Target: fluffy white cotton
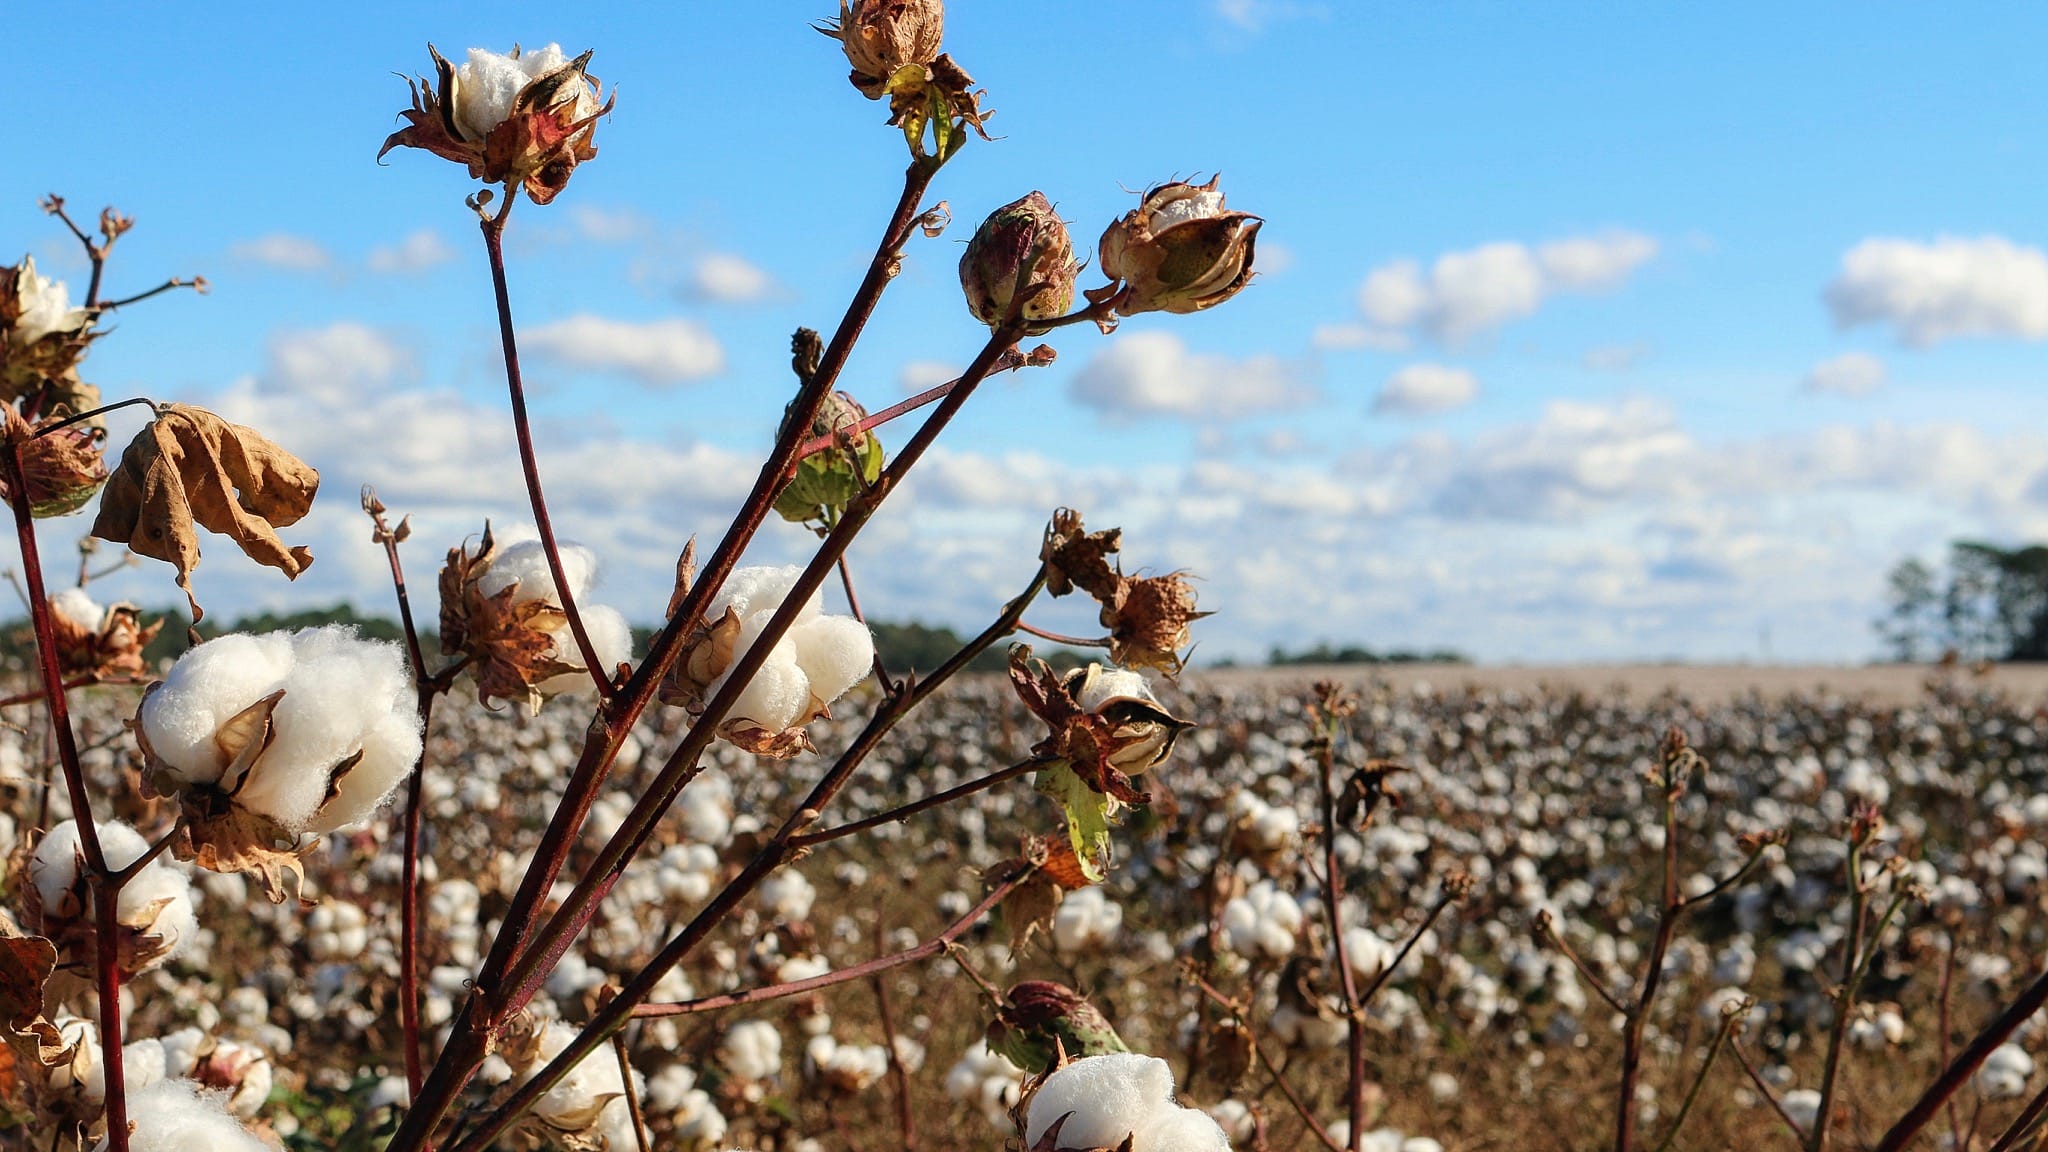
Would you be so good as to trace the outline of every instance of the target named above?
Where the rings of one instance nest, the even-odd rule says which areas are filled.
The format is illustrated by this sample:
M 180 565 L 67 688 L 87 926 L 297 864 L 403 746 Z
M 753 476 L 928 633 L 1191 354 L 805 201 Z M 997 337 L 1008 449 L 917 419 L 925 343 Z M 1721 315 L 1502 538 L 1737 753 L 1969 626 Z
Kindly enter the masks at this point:
M 2034 1071 L 2034 1060 L 2020 1045 L 2007 1043 L 1994 1050 L 1987 1058 L 1976 1074 L 1974 1081 L 1978 1092 L 1987 1099 L 1996 1100 L 2013 1099 L 2023 1094 Z
M 977 1044 L 968 1050 L 949 1070 L 943 1086 L 947 1096 L 977 1106 L 987 1124 L 996 1129 L 1008 1129 L 1008 1112 L 1020 1099 L 1023 1072 L 1003 1056 Z
M 806 1045 L 806 1058 L 814 1074 L 840 1090 L 851 1092 L 864 1091 L 888 1072 L 888 1051 L 880 1045 L 859 1045 L 841 1044 L 828 1034 L 810 1038 Z
M 554 42 L 542 49 L 522 52 L 517 58 L 474 48 L 469 50 L 467 62 L 457 68 L 457 95 L 453 114 L 465 138 L 478 143 L 511 114 L 517 95 L 533 80 L 563 66 L 569 59 Z M 586 82 L 576 94 L 575 114 L 579 119 L 594 114 L 598 108 L 595 93 Z
M 696 1085 L 697 1076 L 694 1070 L 684 1064 L 670 1064 L 650 1078 L 647 1087 L 647 1102 L 650 1113 L 669 1115 L 675 1139 L 683 1148 L 702 1148 L 717 1144 L 725 1135 L 727 1122 L 710 1095 Z
M 544 547 L 539 539 L 527 539 L 500 548 L 478 583 L 478 589 L 485 597 L 494 597 L 505 589 L 517 585 L 512 597 L 514 605 L 541 601 L 560 608 L 560 598 L 550 572 Z M 593 585 L 599 567 L 596 555 L 591 549 L 576 543 L 557 542 L 565 578 L 573 598 L 580 603 Z
M 77 331 L 89 325 L 92 314 L 85 308 L 73 308 L 70 303 L 68 286 L 64 282 L 38 275 L 32 257 L 24 256 L 17 270 L 15 287 L 22 311 L 13 324 L 14 339 L 18 347 L 31 344 L 53 333 Z
M 748 1020 L 734 1025 L 727 1033 L 719 1049 L 719 1060 L 737 1079 L 749 1081 L 765 1080 L 778 1074 L 781 1064 L 782 1038 L 773 1024 L 762 1020 Z
M 601 668 L 608 676 L 622 663 L 629 662 L 632 654 L 632 638 L 630 626 L 618 610 L 602 604 L 585 605 L 579 602 L 578 610 Z M 554 641 L 552 656 L 561 662 L 574 666 L 576 670 L 543 681 L 537 686 L 543 695 L 581 694 L 596 691 L 589 673 L 582 668 L 583 660 L 572 630 L 563 618 L 558 627 L 548 631 Z
M 175 664 L 161 687 L 145 700 L 139 719 L 152 748 L 174 779 L 185 784 L 217 784 L 228 760 L 214 739 L 220 725 L 273 691 L 285 692 L 272 715 L 274 739 L 250 770 L 236 798 L 237 804 L 270 817 L 290 833 L 327 832 L 362 820 L 381 804 L 420 756 L 421 738 L 409 670 L 399 645 L 361 639 L 347 626 L 330 626 L 282 634 L 225 636 L 198 646 Z M 332 769 L 359 752 L 362 757 L 342 776 L 336 797 L 325 800 Z
M 1242 956 L 1284 958 L 1293 953 L 1303 917 L 1300 907 L 1291 895 L 1279 889 L 1269 880 L 1260 880 L 1242 896 L 1234 898 L 1226 904 L 1222 917 L 1222 924 L 1230 949 Z
M 1067 894 L 1055 913 L 1052 924 L 1052 938 L 1057 949 L 1070 954 L 1106 948 L 1115 942 L 1123 921 L 1123 908 L 1109 899 L 1100 887 L 1090 886 Z
M 608 1111 L 606 1100 L 622 1100 L 626 1090 L 617 1059 L 608 1045 L 599 1045 L 532 1106 L 533 1115 L 560 1130 L 580 1131 L 601 1111 Z M 550 1021 L 540 1036 L 540 1057 L 529 1072 L 536 1072 L 558 1057 L 578 1035 L 578 1029 L 560 1021 Z
M 1818 1116 L 1821 1101 L 1819 1091 L 1811 1089 L 1796 1089 L 1782 1094 L 1781 1103 L 1785 1112 L 1803 1132 L 1810 1131 Z
M 1129 1136 L 1132 1152 L 1228 1152 L 1229 1142 L 1217 1122 L 1199 1109 L 1182 1108 L 1173 1100 L 1173 1075 L 1164 1060 L 1138 1054 L 1122 1053 L 1083 1058 L 1049 1074 L 1032 1099 L 1027 1116 L 1026 1144 L 1036 1146 L 1053 1124 L 1065 1116 L 1056 1145 L 1059 1149 L 1116 1148 Z
M 174 1079 L 161 1082 L 131 1093 L 128 1099 L 128 1112 L 133 1129 L 129 1141 L 130 1152 L 272 1152 L 268 1145 L 250 1133 L 226 1109 L 219 1094 L 205 1091 L 190 1080 Z M 105 1152 L 110 1143 L 104 1137 L 95 1147 L 95 1152 Z
M 797 871 L 785 869 L 777 872 L 761 883 L 758 890 L 763 906 L 774 919 L 785 921 L 801 921 L 807 918 L 816 896 L 815 887 Z
M 117 901 L 116 918 L 126 929 L 160 938 L 164 951 L 148 956 L 148 968 L 176 956 L 197 938 L 198 928 L 189 875 L 181 867 L 160 856 L 139 871 L 123 887 Z M 74 920 L 85 915 L 87 895 L 81 876 L 83 853 L 76 820 L 67 820 L 54 827 L 39 841 L 28 865 L 29 880 L 36 888 L 46 928 L 57 922 Z M 95 822 L 101 847 L 110 868 L 122 869 L 148 853 L 148 841 L 132 827 L 118 822 Z
M 1156 704 L 1157 699 L 1144 676 L 1137 672 L 1110 666 L 1090 665 L 1075 694 L 1076 703 L 1085 711 L 1094 712 L 1110 701 L 1125 698 L 1132 698 Z
M 75 627 L 90 631 L 98 631 L 104 619 L 104 609 L 94 601 L 85 589 L 73 587 L 62 590 L 48 597 L 48 604 L 53 613 L 61 617 Z
M 864 678 L 873 664 L 873 637 L 865 625 L 849 617 L 823 615 L 821 593 L 812 593 L 787 633 L 777 642 L 733 706 L 730 716 L 771 732 L 783 731 L 804 721 L 816 706 L 827 706 Z M 740 620 L 740 632 L 733 651 L 735 664 L 754 648 L 777 610 L 792 591 L 802 571 L 800 567 L 745 567 L 734 571 L 707 610 L 707 619 L 718 621 L 730 607 Z M 706 695 L 716 695 L 730 677 L 730 669 L 707 685 Z

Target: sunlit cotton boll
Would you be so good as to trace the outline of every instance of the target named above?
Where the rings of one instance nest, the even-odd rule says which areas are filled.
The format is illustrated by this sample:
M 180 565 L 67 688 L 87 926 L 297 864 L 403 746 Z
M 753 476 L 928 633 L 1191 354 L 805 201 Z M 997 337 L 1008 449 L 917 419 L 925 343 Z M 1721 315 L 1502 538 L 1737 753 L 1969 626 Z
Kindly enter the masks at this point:
M 453 113 L 464 134 L 471 140 L 483 141 L 489 132 L 511 115 L 517 95 L 533 81 L 562 67 L 570 61 L 558 44 L 552 43 L 541 49 L 525 51 L 514 57 L 474 48 L 469 50 L 467 61 L 457 68 L 457 96 Z M 576 85 L 573 118 L 580 121 L 594 114 L 598 108 L 595 94 L 587 83 Z
M 269 1145 L 247 1131 L 239 1120 L 227 1111 L 222 1094 L 203 1090 L 190 1080 L 172 1079 L 131 1091 L 126 1104 L 132 1128 L 129 1138 L 129 1152 L 272 1152 Z M 93 1152 L 106 1152 L 111 1143 L 103 1136 Z
M 1974 1078 L 1974 1083 L 1980 1095 L 1989 1100 L 2001 1100 L 2015 1098 L 2023 1094 L 2034 1071 L 2034 1060 L 2024 1049 L 2014 1044 L 2005 1044 L 1996 1049 L 1987 1057 Z
M 621 1076 L 619 1063 L 608 1045 L 594 1049 L 532 1106 L 532 1116 L 560 1132 L 579 1133 L 607 1129 L 608 1114 L 615 1106 L 625 1111 L 624 1093 L 628 1090 Z M 524 1071 L 527 1077 L 540 1070 L 562 1053 L 576 1038 L 578 1029 L 557 1020 L 548 1023 L 539 1035 L 538 1058 Z M 630 1147 L 630 1126 L 626 1130 L 628 1143 L 607 1145 L 621 1152 Z
M 870 672 L 874 654 L 872 635 L 864 624 L 850 617 L 822 614 L 822 596 L 814 592 L 736 701 L 729 716 L 775 734 L 807 721 L 815 709 L 829 706 Z M 802 574 L 800 566 L 739 568 L 734 571 L 708 609 L 707 618 L 717 621 L 730 609 L 739 619 L 740 631 L 733 650 L 734 666 L 749 653 Z M 705 698 L 717 695 L 734 670 L 729 666 L 705 687 Z
M 979 1109 L 984 1119 L 993 1129 L 1004 1130 L 1009 1128 L 1009 1111 L 1020 1099 L 1024 1073 L 1003 1056 L 978 1045 L 969 1049 L 949 1070 L 943 1088 L 949 1097 L 971 1104 Z
M 557 548 L 566 582 L 602 670 L 609 676 L 618 665 L 631 659 L 632 639 L 630 626 L 616 609 L 587 601 L 600 567 L 594 551 L 581 545 L 560 541 Z M 500 550 L 478 582 L 478 591 L 489 598 L 509 587 L 515 588 L 510 601 L 515 605 L 541 601 L 560 609 L 562 602 L 552 578 L 543 544 L 537 538 L 513 543 Z M 535 687 L 544 696 L 593 692 L 596 686 L 584 666 L 580 648 L 565 617 L 542 617 L 554 626 L 546 630 L 553 643 L 552 658 L 577 670 L 542 681 Z
M 1291 895 L 1279 889 L 1269 880 L 1261 880 L 1245 894 L 1228 902 L 1222 916 L 1222 925 L 1231 950 L 1245 957 L 1263 956 L 1283 958 L 1293 953 L 1303 916 L 1300 908 Z
M 1081 1058 L 1053 1072 L 1042 1082 L 1028 1107 L 1026 1145 L 1037 1147 L 1048 1130 L 1063 1118 L 1055 1149 L 1117 1148 L 1129 1138 L 1129 1152 L 1228 1152 L 1230 1144 L 1221 1127 L 1207 1113 L 1175 1103 L 1172 1072 L 1164 1060 L 1138 1054 L 1120 1053 Z
M 1796 1089 L 1783 1094 L 1781 1101 L 1785 1112 L 1804 1133 L 1810 1131 L 1818 1116 L 1821 1101 L 1820 1092 L 1810 1089 Z
M 161 770 L 158 781 L 171 788 L 232 790 L 235 806 L 268 818 L 288 834 L 328 832 L 367 818 L 384 800 L 417 759 L 421 749 L 420 723 L 405 657 L 398 645 L 361 639 L 347 626 L 329 626 L 286 633 L 227 635 L 199 645 L 177 661 L 162 684 L 145 698 L 139 716 L 141 729 Z M 239 784 L 221 779 L 232 758 L 219 738 L 225 724 L 269 694 L 284 692 L 271 716 L 272 741 L 251 763 Z M 335 771 L 353 758 L 353 764 L 336 779 Z
M 802 921 L 808 917 L 816 896 L 816 888 L 799 872 L 786 869 L 776 873 L 760 884 L 759 893 L 763 908 L 776 919 L 791 922 Z
M 694 1068 L 679 1063 L 666 1066 L 650 1078 L 647 1087 L 647 1102 L 650 1113 L 669 1116 L 674 1139 L 684 1149 L 701 1149 L 713 1147 L 724 1137 L 728 1124 L 709 1094 L 696 1086 L 697 1078 Z
M 180 954 L 197 936 L 198 926 L 188 873 L 159 857 L 142 868 L 124 885 L 117 900 L 116 919 L 133 936 L 122 943 L 123 968 L 131 975 L 152 968 Z M 55 826 L 39 841 L 27 869 L 40 907 L 40 929 L 44 935 L 62 939 L 70 930 L 89 931 L 87 880 L 82 869 L 84 858 L 77 822 L 69 819 Z M 147 854 L 149 844 L 136 829 L 118 822 L 94 822 L 102 852 L 109 868 L 122 869 Z

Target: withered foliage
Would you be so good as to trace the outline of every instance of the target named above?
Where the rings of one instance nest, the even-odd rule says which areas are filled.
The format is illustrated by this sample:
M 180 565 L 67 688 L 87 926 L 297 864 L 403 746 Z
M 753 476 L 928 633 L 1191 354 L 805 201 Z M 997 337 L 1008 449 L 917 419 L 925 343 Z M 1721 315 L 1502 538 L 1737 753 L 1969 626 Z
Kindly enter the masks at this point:
M 480 583 L 497 555 L 496 542 L 488 522 L 474 551 L 465 543 L 450 549 L 439 577 L 440 604 L 440 642 L 444 652 L 461 657 L 476 682 L 480 700 L 487 706 L 498 700 L 513 701 L 536 713 L 542 701 L 539 685 L 557 676 L 579 671 L 581 667 L 560 660 L 556 633 L 567 624 L 564 610 L 542 598 L 515 603 L 518 585 L 508 585 L 493 595 L 484 595 Z
M 1121 548 L 1121 528 L 1087 532 L 1079 512 L 1063 508 L 1055 513 L 1041 547 L 1041 559 L 1049 566 L 1047 589 L 1056 598 L 1080 588 L 1100 605 L 1100 623 L 1109 630 L 1111 659 L 1117 664 L 1132 668 L 1154 668 L 1176 676 L 1184 664 L 1178 652 L 1190 643 L 1190 625 L 1211 613 L 1195 611 L 1196 594 L 1182 571 L 1155 577 L 1128 577 L 1110 560 Z

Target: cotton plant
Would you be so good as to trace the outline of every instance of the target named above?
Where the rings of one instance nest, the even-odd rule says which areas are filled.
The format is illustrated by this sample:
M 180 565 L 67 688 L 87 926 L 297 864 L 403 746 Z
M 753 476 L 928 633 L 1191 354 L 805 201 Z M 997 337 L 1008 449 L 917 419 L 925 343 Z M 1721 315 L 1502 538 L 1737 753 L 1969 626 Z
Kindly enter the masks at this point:
M 328 626 L 285 633 L 226 635 L 191 649 L 144 698 L 135 723 L 151 788 L 180 802 L 179 835 L 172 850 L 214 871 L 252 871 L 263 878 L 275 901 L 283 898 L 282 875 L 299 872 L 300 840 L 363 822 L 379 808 L 421 755 L 421 728 L 404 656 L 396 644 L 361 639 L 350 626 Z
M 1021 1099 L 1025 1077 L 1023 1070 L 1002 1055 L 978 1043 L 968 1049 L 949 1069 L 943 1085 L 948 1096 L 978 1110 L 983 1120 L 993 1129 L 1006 1129 L 1010 1123 L 1010 1112 Z
M 546 700 L 565 694 L 580 697 L 595 691 L 595 678 L 585 664 L 542 540 L 532 538 L 502 545 L 488 524 L 479 540 L 450 549 L 439 577 L 441 645 L 446 654 L 461 661 L 482 702 L 511 701 L 535 715 Z M 597 555 L 587 547 L 565 542 L 557 550 L 570 602 L 576 606 L 603 678 L 608 682 L 631 657 L 632 631 L 619 610 L 587 599 L 600 573 Z
M 822 592 L 813 592 L 797 610 L 794 624 L 771 647 L 761 665 L 746 682 L 718 730 L 720 737 L 747 751 L 784 758 L 814 750 L 805 726 L 830 714 L 830 706 L 871 672 L 874 659 L 873 636 L 865 624 L 852 617 L 824 613 Z M 697 714 L 721 691 L 756 645 L 803 575 L 803 567 L 789 566 L 735 568 L 709 604 L 705 625 L 694 634 L 663 686 L 664 698 Z
M 272 1152 L 272 1146 L 248 1130 L 239 1118 L 228 1110 L 222 1093 L 211 1091 L 188 1079 L 170 1079 L 131 1090 L 128 1103 L 133 1129 L 127 1136 L 129 1152 Z M 109 1152 L 112 1137 L 101 1137 L 93 1152 Z
M 86 857 L 76 820 L 66 820 L 42 835 L 28 861 L 23 893 L 25 920 L 34 930 L 53 941 L 69 962 L 62 967 L 68 972 L 90 972 L 97 945 Z M 190 878 L 182 867 L 153 856 L 122 887 L 115 901 L 117 969 L 126 979 L 158 967 L 187 951 L 198 938 L 199 924 Z M 150 845 L 136 828 L 117 822 L 95 822 L 98 840 L 110 868 L 125 868 L 148 855 Z
M 639 1146 L 634 1134 L 627 1093 L 639 1093 L 643 1086 L 626 1082 L 615 1055 L 607 1048 L 592 1053 L 536 1102 L 530 1117 L 532 1127 L 564 1147 L 582 1152 L 631 1152 Z M 577 1030 L 560 1020 L 532 1021 L 507 1047 L 506 1055 L 515 1083 L 526 1079 L 567 1048 Z
M 1232 951 L 1246 958 L 1283 959 L 1294 954 L 1303 922 L 1302 909 L 1294 897 L 1268 880 L 1260 880 L 1240 896 L 1232 898 L 1224 907 L 1221 921 L 1226 941 Z

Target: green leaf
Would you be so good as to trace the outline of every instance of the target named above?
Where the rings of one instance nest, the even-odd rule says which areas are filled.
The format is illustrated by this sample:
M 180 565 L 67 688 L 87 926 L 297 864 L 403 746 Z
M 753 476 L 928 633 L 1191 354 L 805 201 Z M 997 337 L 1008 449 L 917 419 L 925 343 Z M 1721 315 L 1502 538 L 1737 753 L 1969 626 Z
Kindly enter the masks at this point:
M 860 476 L 844 449 L 831 448 L 806 457 L 798 463 L 795 476 L 777 497 L 774 508 L 784 519 L 797 523 L 833 520 L 863 490 L 863 482 L 871 484 L 880 476 L 885 460 L 885 453 L 877 437 L 870 433 L 856 452 L 860 459 Z
M 1091 881 L 1099 883 L 1106 878 L 1108 864 L 1112 856 L 1109 816 L 1112 802 L 1111 798 L 1090 788 L 1074 771 L 1067 761 L 1061 760 L 1037 772 L 1035 787 L 1039 792 L 1052 798 L 1062 806 L 1070 840 L 1084 872 Z

